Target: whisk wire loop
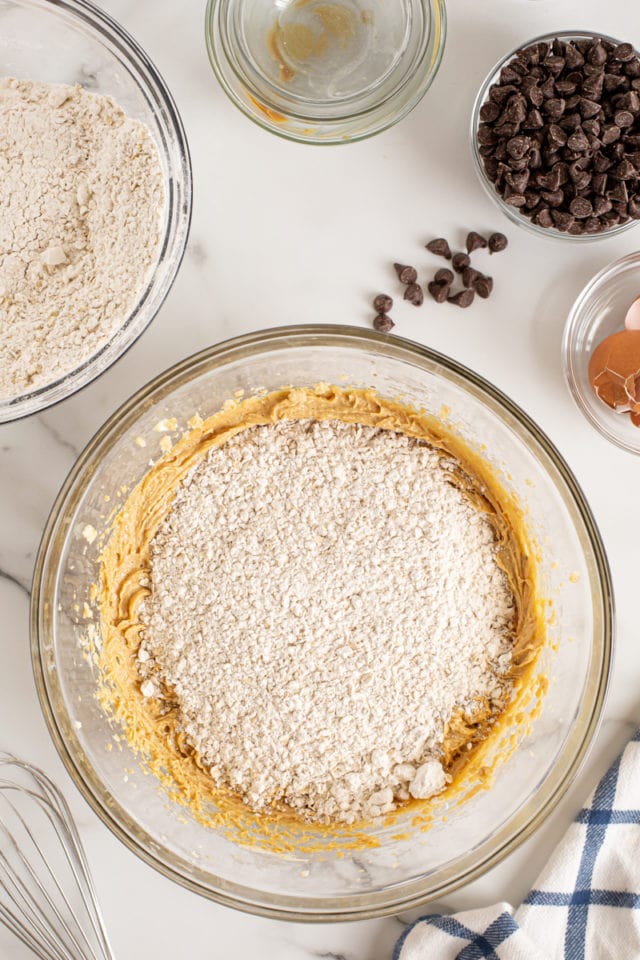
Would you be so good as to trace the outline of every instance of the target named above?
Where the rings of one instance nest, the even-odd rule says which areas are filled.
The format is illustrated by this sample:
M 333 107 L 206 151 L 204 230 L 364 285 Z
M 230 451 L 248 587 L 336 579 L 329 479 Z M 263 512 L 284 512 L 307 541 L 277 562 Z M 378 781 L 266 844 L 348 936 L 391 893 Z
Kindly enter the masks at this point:
M 0 778 L 0 921 L 42 960 L 114 960 L 98 904 L 85 853 L 69 807 L 55 784 L 39 768 L 0 752 L 0 770 L 5 776 Z

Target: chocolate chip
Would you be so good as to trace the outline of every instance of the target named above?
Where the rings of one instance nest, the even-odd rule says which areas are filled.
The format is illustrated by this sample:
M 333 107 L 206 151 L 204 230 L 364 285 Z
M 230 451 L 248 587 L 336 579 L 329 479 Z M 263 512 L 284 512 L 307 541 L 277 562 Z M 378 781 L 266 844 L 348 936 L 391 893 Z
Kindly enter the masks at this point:
M 614 124 L 610 124 L 605 127 L 601 139 L 604 146 L 609 145 L 617 141 L 621 135 L 621 128 Z
M 442 303 L 449 298 L 450 285 L 445 282 L 439 282 L 434 280 L 429 283 L 427 289 L 432 298 L 438 303 Z
M 553 220 L 550 211 L 548 207 L 542 207 L 537 213 L 535 218 L 535 222 L 540 226 L 545 228 L 549 228 L 553 226 Z
M 526 197 L 509 187 L 506 188 L 504 195 L 504 199 L 506 203 L 517 208 L 522 207 L 526 205 Z
M 586 119 L 594 117 L 600 113 L 600 103 L 588 98 L 580 98 L 579 107 L 581 116 Z
M 483 121 L 491 122 L 496 120 L 501 113 L 500 106 L 493 101 L 487 101 L 482 106 L 480 110 L 480 119 Z
M 583 197 L 576 197 L 571 202 L 569 207 L 571 214 L 578 219 L 583 219 L 591 216 L 593 212 L 593 207 L 591 202 L 587 199 Z
M 567 143 L 569 149 L 579 152 L 583 152 L 589 149 L 589 142 L 584 133 L 580 130 L 578 130 L 568 138 Z
M 393 305 L 393 301 L 392 298 L 385 294 L 378 294 L 373 301 L 373 306 L 378 314 L 384 313 L 388 313 L 391 309 Z
M 627 110 L 619 110 L 614 117 L 615 123 L 619 128 L 624 129 L 632 126 L 634 122 L 634 117 L 632 112 Z
M 554 209 L 550 211 L 553 225 L 560 231 L 564 232 L 569 230 L 575 220 L 574 216 L 564 211 Z
M 531 143 L 530 138 L 523 136 L 514 136 L 506 143 L 507 151 L 512 158 L 518 160 L 524 157 L 530 147 Z
M 565 113 L 566 103 L 563 98 L 551 98 L 544 103 L 542 109 L 551 120 L 557 120 Z
M 547 138 L 550 146 L 554 148 L 564 146 L 567 142 L 568 136 L 564 129 L 558 125 L 551 123 L 547 132 Z
M 629 194 L 625 180 L 619 180 L 612 185 L 607 195 L 607 199 L 615 203 L 623 204 L 627 204 L 629 199 Z
M 631 43 L 621 43 L 615 47 L 612 53 L 612 58 L 616 60 L 626 62 L 632 60 L 634 57 L 634 49 Z
M 474 287 L 475 291 L 480 298 L 487 299 L 490 295 L 493 289 L 493 280 L 490 276 L 481 275 L 475 280 Z
M 406 286 L 404 293 L 404 299 L 416 306 L 422 305 L 424 298 L 422 287 L 416 283 L 411 283 Z
M 478 233 L 474 231 L 470 231 L 467 236 L 466 241 L 466 249 L 469 254 L 480 248 L 485 248 L 487 245 L 487 240 Z
M 395 325 L 392 319 L 385 313 L 380 313 L 373 319 L 373 326 L 375 330 L 379 332 L 388 333 Z
M 597 217 L 601 217 L 603 213 L 608 213 L 613 207 L 613 205 L 607 197 L 596 197 L 593 203 L 593 214 Z
M 452 265 L 454 270 L 458 273 L 462 273 L 463 270 L 470 265 L 470 259 L 468 255 L 464 253 L 460 252 L 453 255 L 452 260 Z
M 444 257 L 446 259 L 451 259 L 451 251 L 447 240 L 443 238 L 437 238 L 426 244 L 426 249 L 435 255 Z
M 434 278 L 435 282 L 440 283 L 440 282 L 450 284 L 454 281 L 454 275 L 452 271 L 446 268 L 440 268 L 436 273 Z
M 488 242 L 489 253 L 492 254 L 504 251 L 508 245 L 508 241 L 506 236 L 499 232 L 495 232 L 489 237 Z
M 417 272 L 414 267 L 407 265 L 403 265 L 399 263 L 394 263 L 394 268 L 401 283 L 406 284 L 411 284 L 416 282 L 417 278 Z
M 638 174 L 633 164 L 625 159 L 618 164 L 612 172 L 611 176 L 620 180 L 628 180 L 637 178 Z
M 564 54 L 566 63 L 569 68 L 573 70 L 584 65 L 584 58 L 573 42 L 568 42 L 565 48 Z
M 602 225 L 600 220 L 596 217 L 591 217 L 585 221 L 584 226 L 584 232 L 588 234 L 594 234 L 602 232 Z
M 590 64 L 600 66 L 604 65 L 607 60 L 607 52 L 600 40 L 596 40 L 591 47 L 588 54 L 588 60 Z
M 465 287 L 472 287 L 477 277 L 481 276 L 480 272 L 469 266 L 464 269 L 462 273 L 462 282 Z
M 465 309 L 470 306 L 474 299 L 475 295 L 474 291 L 471 289 L 464 289 L 453 295 L 447 297 L 448 302 Z

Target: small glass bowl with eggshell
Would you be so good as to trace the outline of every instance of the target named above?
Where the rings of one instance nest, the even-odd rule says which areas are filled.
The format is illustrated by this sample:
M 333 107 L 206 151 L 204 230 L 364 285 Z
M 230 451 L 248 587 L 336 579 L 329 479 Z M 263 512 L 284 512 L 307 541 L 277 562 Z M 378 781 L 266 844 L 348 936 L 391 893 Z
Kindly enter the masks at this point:
M 640 252 L 636 252 L 610 264 L 593 277 L 578 296 L 570 312 L 564 331 L 562 348 L 564 372 L 569 389 L 577 405 L 592 425 L 608 440 L 631 453 L 640 454 Z

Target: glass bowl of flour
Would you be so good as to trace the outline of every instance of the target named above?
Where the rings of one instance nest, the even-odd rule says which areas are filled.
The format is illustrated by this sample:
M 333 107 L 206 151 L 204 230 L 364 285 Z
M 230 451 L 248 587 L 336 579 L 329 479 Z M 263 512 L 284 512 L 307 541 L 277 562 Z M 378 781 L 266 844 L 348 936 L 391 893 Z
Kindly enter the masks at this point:
M 357 328 L 327 325 L 283 328 L 247 335 L 185 359 L 144 387 L 117 411 L 89 444 L 66 481 L 48 521 L 36 564 L 32 602 L 32 655 L 41 704 L 54 741 L 74 781 L 97 814 L 126 845 L 163 874 L 208 898 L 252 912 L 288 920 L 350 920 L 396 913 L 445 894 L 482 873 L 515 848 L 544 820 L 577 774 L 597 728 L 605 694 L 611 657 L 613 602 L 609 570 L 597 528 L 578 485 L 556 449 L 520 408 L 473 372 L 421 345 Z M 289 822 L 281 838 L 278 825 L 267 839 L 243 804 L 217 826 L 174 790 L 171 761 L 150 773 L 150 757 L 131 747 L 117 712 L 112 712 L 98 663 L 106 642 L 99 603 L 105 551 L 121 508 L 138 489 L 156 489 L 178 456 L 184 432 L 207 428 L 208 418 L 247 400 L 259 404 L 279 390 L 293 397 L 292 387 L 313 388 L 323 396 L 372 388 L 377 396 L 423 410 L 480 457 L 520 508 L 537 560 L 536 597 L 547 637 L 517 709 L 488 740 L 481 767 L 465 767 L 455 790 L 357 825 L 341 824 L 309 830 L 309 824 Z M 229 534 L 230 556 L 249 530 L 231 503 L 223 516 L 238 532 Z M 383 679 L 394 671 L 393 655 L 383 644 L 379 671 Z M 345 552 L 356 557 L 361 532 L 357 522 Z M 241 677 L 235 686 L 220 684 L 234 702 L 244 687 Z M 413 550 L 398 565 L 410 575 Z M 214 624 L 234 610 L 211 610 Z M 271 722 L 265 714 L 256 731 L 260 738 Z M 161 737 L 171 728 L 161 717 L 157 724 Z M 297 582 L 292 582 L 291 604 L 297 603 Z M 300 469 L 308 472 L 314 462 L 305 457 Z M 132 624 L 123 606 L 124 633 Z M 325 591 L 331 596 L 335 585 L 328 576 Z M 142 511 L 142 527 L 154 520 Z M 202 610 L 212 598 L 202 594 Z M 388 702 L 390 724 L 395 703 Z
M 179 267 L 189 231 L 192 195 L 190 159 L 183 126 L 169 90 L 146 54 L 116 22 L 86 0 L 67 0 L 54 4 L 41 0 L 0 0 L 0 130 L 3 142 L 3 171 L 0 200 L 3 211 L 0 251 L 0 423 L 35 413 L 73 394 L 107 369 L 142 333 L 162 305 Z

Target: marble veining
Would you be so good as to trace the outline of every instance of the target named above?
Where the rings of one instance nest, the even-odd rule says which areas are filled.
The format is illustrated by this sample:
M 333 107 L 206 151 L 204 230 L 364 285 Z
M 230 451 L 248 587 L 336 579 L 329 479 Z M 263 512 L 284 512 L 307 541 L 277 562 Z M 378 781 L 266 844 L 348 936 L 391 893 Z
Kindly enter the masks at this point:
M 328 150 L 290 144 L 259 130 L 234 109 L 217 86 L 206 59 L 200 1 L 103 0 L 103 6 L 139 41 L 167 80 L 183 118 L 194 164 L 194 213 L 190 244 L 174 287 L 152 326 L 113 368 L 77 395 L 34 418 L 0 427 L 0 746 L 41 764 L 61 785 L 78 820 L 117 960 L 228 960 L 388 960 L 403 926 L 424 912 L 470 908 L 502 899 L 521 900 L 586 794 L 640 720 L 636 548 L 634 531 L 640 530 L 639 460 L 611 447 L 590 428 L 573 405 L 561 379 L 560 340 L 567 309 L 587 279 L 608 262 L 634 250 L 640 243 L 640 227 L 619 238 L 581 247 L 539 239 L 509 225 L 482 192 L 473 175 L 466 127 L 475 91 L 492 64 L 508 49 L 549 29 L 586 26 L 632 40 L 640 34 L 640 7 L 613 0 L 605 8 L 595 0 L 496 0 L 491 4 L 454 0 L 449 5 L 449 39 L 442 68 L 426 98 L 401 124 L 367 142 Z M 535 836 L 483 877 L 437 902 L 395 917 L 346 924 L 306 925 L 255 918 L 210 903 L 166 880 L 132 854 L 109 833 L 77 792 L 56 754 L 39 709 L 30 663 L 28 599 L 34 561 L 46 516 L 74 460 L 100 425 L 131 393 L 170 364 L 214 342 L 255 329 L 295 322 L 371 323 L 370 297 L 383 290 L 395 297 L 396 332 L 449 354 L 493 381 L 527 410 L 560 448 L 589 498 L 611 559 L 617 599 L 617 651 L 604 718 L 596 742 L 577 779 Z M 490 260 L 496 288 L 491 299 L 463 312 L 427 303 L 419 310 L 401 301 L 391 265 L 394 260 L 415 264 L 423 281 L 435 263 L 422 246 L 435 235 L 448 235 L 458 244 L 470 229 L 503 229 L 510 238 L 509 252 Z M 101 64 L 58 64 L 59 72 L 90 87 L 99 84 Z M 26 960 L 29 953 L 0 928 L 0 958 Z

